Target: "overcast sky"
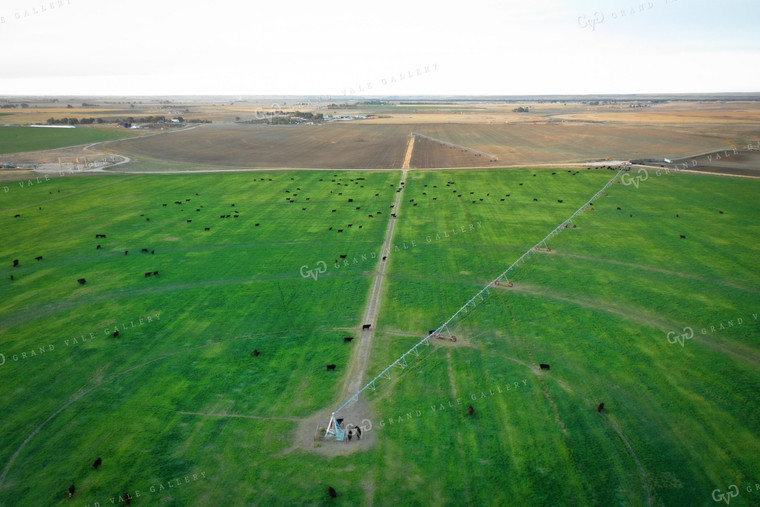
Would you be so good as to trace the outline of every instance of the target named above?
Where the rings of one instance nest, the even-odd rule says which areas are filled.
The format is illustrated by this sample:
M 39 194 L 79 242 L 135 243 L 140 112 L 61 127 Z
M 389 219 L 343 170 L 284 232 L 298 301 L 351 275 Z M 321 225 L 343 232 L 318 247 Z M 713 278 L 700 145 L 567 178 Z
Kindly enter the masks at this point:
M 427 95 L 743 92 L 760 92 L 760 0 L 483 0 L 433 1 L 388 0 L 381 2 L 346 0 L 211 1 L 161 0 L 1 0 L 0 5 L 0 94 L 110 95 L 210 94 Z

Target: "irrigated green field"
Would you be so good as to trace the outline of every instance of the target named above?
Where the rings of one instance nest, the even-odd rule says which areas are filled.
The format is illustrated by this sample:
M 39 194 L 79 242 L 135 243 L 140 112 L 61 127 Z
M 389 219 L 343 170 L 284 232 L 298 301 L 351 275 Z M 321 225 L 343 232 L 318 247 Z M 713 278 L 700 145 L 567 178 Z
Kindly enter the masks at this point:
M 368 505 L 714 505 L 713 490 L 740 487 L 731 505 L 758 504 L 760 476 L 760 327 L 756 318 L 760 305 L 757 182 L 696 175 L 651 176 L 637 186 L 616 184 L 569 228 L 514 272 L 512 288 L 498 288 L 453 328 L 457 343 L 438 341 L 368 396 L 363 442 L 321 444 L 318 454 L 303 445 L 302 422 L 315 412 L 340 405 L 348 367 L 360 325 L 401 172 L 293 172 L 68 178 L 12 187 L 0 196 L 0 288 L 0 410 L 4 414 L 0 446 L 0 505 L 71 505 L 65 490 L 74 483 L 76 505 L 120 503 L 117 495 L 130 491 L 135 505 Z M 578 208 L 614 175 L 612 171 L 523 170 L 408 172 L 367 376 L 372 377 L 452 314 L 477 291 Z M 695 334 L 681 344 L 667 339 L 688 326 Z M 100 455 L 104 465 L 94 471 L 90 463 Z M 326 495 L 328 484 L 339 492 L 335 500 Z
M 451 330 L 458 337 L 413 366 L 389 393 L 381 389 L 375 409 L 386 456 L 405 456 L 404 465 L 382 467 L 378 472 L 378 496 L 385 504 L 427 502 L 434 498 L 451 504 L 613 505 L 695 505 L 713 505 L 712 492 L 735 484 L 744 487 L 736 504 L 757 505 L 760 494 L 754 487 L 760 475 L 760 349 L 760 286 L 758 228 L 757 182 L 698 176 L 651 177 L 639 186 L 616 184 L 568 229 L 548 243 L 552 251 L 537 254 L 514 271 L 512 288 L 493 289 L 492 295 Z M 610 172 L 534 171 L 417 173 L 410 176 L 390 269 L 392 274 L 373 352 L 377 372 L 453 314 L 460 306 L 602 187 Z M 406 488 L 397 488 L 402 474 L 416 479 Z M 688 327 L 694 331 L 692 339 L 674 340 Z M 550 364 L 550 371 L 539 371 L 539 362 Z M 606 403 L 602 415 L 595 410 L 600 402 Z M 469 404 L 476 410 L 472 418 L 466 412 Z
M 50 149 L 76 145 L 132 137 L 129 132 L 120 132 L 102 129 L 83 127 L 78 127 L 73 129 L 61 128 L 6 127 L 0 125 L 0 154 L 24 152 Z

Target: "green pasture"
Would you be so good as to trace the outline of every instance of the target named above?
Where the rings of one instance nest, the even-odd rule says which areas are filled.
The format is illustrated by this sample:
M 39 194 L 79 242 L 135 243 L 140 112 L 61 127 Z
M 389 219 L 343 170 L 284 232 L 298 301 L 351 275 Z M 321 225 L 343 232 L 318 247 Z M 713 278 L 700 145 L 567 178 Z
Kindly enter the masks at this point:
M 446 490 L 443 503 L 567 505 L 646 505 L 648 495 L 654 505 L 713 505 L 712 491 L 744 484 L 743 494 L 731 500 L 742 505 L 756 505 L 760 492 L 746 493 L 760 472 L 759 337 L 760 284 L 758 231 L 757 183 L 734 179 L 670 175 L 651 178 L 638 187 L 615 184 L 583 215 L 549 242 L 552 251 L 538 253 L 512 272 L 513 288 L 494 289 L 489 297 L 450 328 L 459 341 L 422 349 L 426 358 L 397 373 L 403 376 L 390 388 L 371 394 L 382 432 L 395 436 L 382 442 L 405 456 L 421 479 L 417 488 L 398 489 L 402 473 L 384 466 L 383 503 L 425 502 Z M 372 358 L 377 372 L 442 323 L 481 288 L 584 203 L 614 174 L 607 171 L 418 172 L 409 177 L 390 269 L 391 275 Z M 695 334 L 683 344 L 667 341 L 689 327 Z M 526 379 L 527 386 L 500 393 L 505 384 Z M 606 408 L 601 416 L 595 409 L 602 400 Z M 539 371 L 539 363 L 549 363 L 552 370 Z M 475 409 L 475 417 L 467 414 L 469 404 Z M 442 400 L 446 410 L 432 408 Z
M 72 129 L 66 128 L 44 128 L 0 126 L 0 154 L 43 150 L 124 138 L 133 135 L 128 132 L 82 127 Z
M 364 426 L 376 442 L 364 450 L 332 457 L 292 448 L 301 421 L 318 411 L 339 406 L 346 372 L 359 331 L 401 172 L 290 171 L 183 175 L 107 175 L 10 184 L 0 196 L 0 363 L 0 409 L 3 413 L 0 452 L 0 505 L 109 505 L 129 490 L 135 505 L 645 505 L 711 505 L 713 490 L 741 487 L 731 505 L 757 505 L 760 493 L 745 488 L 760 481 L 759 326 L 760 294 L 757 185 L 754 181 L 691 175 L 652 176 L 638 187 L 618 184 L 550 242 L 551 252 L 538 252 L 511 274 L 513 288 L 497 288 L 451 328 L 458 342 L 437 341 L 367 396 Z M 371 378 L 446 319 L 479 290 L 596 193 L 615 172 L 583 170 L 410 171 L 402 195 L 379 320 L 366 375 Z M 686 327 L 695 333 L 681 344 L 667 341 Z M 65 497 L 71 483 L 78 488 L 73 501 Z M 94 471 L 90 463 L 100 455 L 104 466 Z M 329 484 L 339 492 L 334 500 L 325 493 Z

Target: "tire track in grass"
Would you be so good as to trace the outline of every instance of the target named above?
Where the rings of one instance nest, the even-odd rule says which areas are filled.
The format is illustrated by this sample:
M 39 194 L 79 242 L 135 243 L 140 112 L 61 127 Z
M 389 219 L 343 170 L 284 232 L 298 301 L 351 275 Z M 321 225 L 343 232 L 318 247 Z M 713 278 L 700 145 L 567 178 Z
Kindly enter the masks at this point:
M 606 420 L 624 443 L 635 463 L 638 469 L 642 479 L 642 483 L 647 495 L 647 505 L 651 506 L 652 502 L 651 493 L 646 474 L 643 466 L 635 451 L 629 441 L 625 436 L 620 428 L 609 416 L 603 415 L 602 417 Z M 593 408 L 594 404 L 591 400 L 578 392 L 565 382 L 555 377 L 549 373 L 544 373 L 535 367 L 517 358 L 495 351 L 491 352 L 528 368 L 539 378 L 547 377 L 552 379 L 565 390 L 585 401 L 587 405 Z M 545 389 L 548 388 L 541 382 Z
M 446 355 L 447 359 L 448 373 L 452 394 L 452 399 L 458 399 L 458 394 L 455 382 L 453 369 L 451 348 L 449 348 Z M 460 458 L 462 464 L 466 464 L 466 457 L 464 453 L 464 445 L 460 426 L 457 426 L 457 439 Z M 465 500 L 465 505 L 470 505 L 470 494 L 466 479 L 464 475 L 462 475 Z
M 719 285 L 738 290 L 755 294 L 760 294 L 760 290 L 742 285 L 731 281 L 723 280 L 712 278 L 708 279 L 691 274 L 645 265 L 625 262 L 617 260 L 596 258 L 582 255 L 556 251 L 552 251 L 551 253 L 539 252 L 543 254 L 584 260 L 597 263 L 603 263 L 668 275 L 681 278 Z
M 34 429 L 20 445 L 8 461 L 0 476 L 0 486 L 1 488 L 14 462 L 29 442 L 51 421 L 63 411 L 88 394 L 107 383 L 140 368 L 161 360 L 180 354 L 215 345 L 242 338 L 249 338 L 244 336 L 238 336 L 227 340 L 205 343 L 201 345 L 164 355 L 131 367 L 100 380 L 96 380 L 96 383 L 88 388 L 86 385 L 79 390 L 65 403 L 55 411 Z M 209 414 L 193 412 L 174 411 L 184 415 L 193 415 L 215 417 L 245 418 L 254 419 L 285 420 L 297 422 L 301 422 L 304 418 L 271 417 L 230 414 Z M 270 334 L 272 333 L 260 333 L 260 335 Z M 162 407 L 153 407 L 168 410 Z

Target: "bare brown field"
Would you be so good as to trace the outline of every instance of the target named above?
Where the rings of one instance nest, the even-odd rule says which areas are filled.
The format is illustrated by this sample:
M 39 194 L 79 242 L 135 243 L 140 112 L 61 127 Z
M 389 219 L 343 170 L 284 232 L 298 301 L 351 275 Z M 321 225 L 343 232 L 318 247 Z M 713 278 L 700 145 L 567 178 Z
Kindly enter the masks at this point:
M 509 165 L 528 163 L 549 163 L 576 162 L 609 158 L 618 159 L 665 157 L 679 157 L 731 146 L 734 139 L 714 134 L 709 135 L 682 131 L 663 127 L 568 123 L 564 124 L 547 123 L 538 124 L 458 125 L 444 124 L 415 126 L 416 131 L 434 138 L 461 145 L 498 156 L 500 164 Z
M 499 167 L 499 162 L 490 162 L 490 158 L 450 146 L 445 146 L 440 143 L 423 138 L 417 136 L 410 166 L 410 168 L 419 168 L 454 167 L 474 167 L 488 165 L 495 167 Z
M 312 168 L 376 168 L 380 169 L 399 168 L 403 162 L 410 128 L 404 125 L 376 126 L 340 123 L 320 126 L 212 125 L 192 130 L 110 144 L 114 151 L 160 159 L 224 166 L 267 168 L 279 167 Z
M 760 151 L 751 151 L 737 150 L 737 152 L 730 150 L 725 150 L 693 157 L 673 160 L 671 164 L 658 164 L 665 167 L 678 169 L 685 169 L 694 171 L 760 177 Z
M 619 122 L 637 124 L 668 124 L 672 125 L 695 124 L 731 124 L 752 123 L 757 124 L 760 120 L 760 103 L 748 101 L 730 102 L 689 103 L 675 102 L 656 104 L 642 108 L 633 108 L 621 105 L 587 106 L 582 111 L 577 107 L 566 113 L 555 114 L 550 112 L 551 118 L 567 120 L 603 122 Z M 541 114 L 542 110 L 537 108 L 536 113 Z
M 401 167 L 408 135 L 413 131 L 448 142 L 496 155 L 500 165 L 559 163 L 611 159 L 660 158 L 677 158 L 733 146 L 733 134 L 697 133 L 663 127 L 571 123 L 503 124 L 399 124 L 379 125 L 361 122 L 347 122 L 314 126 L 213 125 L 188 131 L 110 143 L 109 148 L 117 152 L 166 160 L 224 166 L 266 168 L 280 167 L 303 168 L 370 168 L 385 169 Z M 459 150 L 419 143 L 412 157 L 412 168 L 494 166 L 489 160 Z
M 492 167 L 498 165 L 556 164 L 611 159 L 674 159 L 758 142 L 760 138 L 760 101 L 675 101 L 658 103 L 627 101 L 594 105 L 577 101 L 437 103 L 402 104 L 389 102 L 375 105 L 362 103 L 346 108 L 328 109 L 330 103 L 344 103 L 347 99 L 338 97 L 327 101 L 263 98 L 252 100 L 187 101 L 176 99 L 170 103 L 119 103 L 95 102 L 97 107 L 78 107 L 84 99 L 68 109 L 64 100 L 53 106 L 41 103 L 29 108 L 8 110 L 1 118 L 2 122 L 41 123 L 50 117 L 62 117 L 171 115 L 179 110 L 186 119 L 211 119 L 214 123 L 185 132 L 171 132 L 150 137 L 107 143 L 107 150 L 140 158 L 223 167 L 253 168 L 398 169 L 403 162 L 408 136 L 412 131 L 444 141 L 494 155 L 499 159 L 495 164 L 477 155 L 426 141 L 417 143 L 411 161 L 412 168 Z M 281 109 L 336 114 L 372 114 L 375 118 L 318 125 L 255 125 L 234 123 L 236 119 L 248 120 Z M 55 162 L 58 156 L 69 157 L 83 154 L 64 149 L 58 152 L 19 155 L 9 159 L 18 163 Z M 148 129 L 134 132 L 143 137 L 158 132 Z M 513 112 L 518 107 L 528 108 L 529 112 Z M 629 107 L 643 104 L 647 107 Z

